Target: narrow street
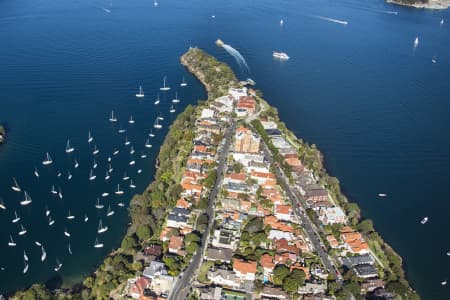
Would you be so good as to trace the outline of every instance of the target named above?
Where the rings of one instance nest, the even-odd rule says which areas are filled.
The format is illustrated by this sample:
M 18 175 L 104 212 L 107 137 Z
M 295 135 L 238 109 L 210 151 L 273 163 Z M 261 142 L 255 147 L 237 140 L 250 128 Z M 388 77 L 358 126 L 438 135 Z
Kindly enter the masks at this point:
M 225 139 L 225 143 L 218 157 L 217 178 L 214 186 L 210 192 L 208 199 L 208 206 L 206 210 L 208 217 L 208 226 L 202 237 L 200 248 L 196 252 L 187 268 L 181 273 L 168 297 L 169 300 L 176 300 L 185 299 L 189 293 L 193 279 L 194 279 L 202 261 L 203 255 L 208 244 L 209 236 L 214 220 L 214 209 L 215 201 L 220 190 L 220 188 L 223 178 L 224 169 L 227 159 L 232 137 L 236 127 L 236 123 L 233 121 L 227 129 L 224 137 Z

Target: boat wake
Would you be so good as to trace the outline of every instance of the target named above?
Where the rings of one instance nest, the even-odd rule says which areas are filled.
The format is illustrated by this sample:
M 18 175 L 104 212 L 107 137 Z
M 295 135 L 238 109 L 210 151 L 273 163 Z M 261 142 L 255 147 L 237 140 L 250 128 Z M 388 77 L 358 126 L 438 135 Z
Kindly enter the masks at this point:
M 398 12 L 394 11 L 389 11 L 383 10 L 382 12 L 386 13 L 387 14 L 391 14 L 398 15 Z
M 233 56 L 236 61 L 240 67 L 244 69 L 245 69 L 248 73 L 249 69 L 248 65 L 245 59 L 240 53 L 240 52 L 229 45 L 227 44 L 223 44 L 222 47 L 232 56 Z
M 343 20 L 336 19 L 322 16 L 315 16 L 318 18 L 322 20 L 328 21 L 331 22 L 340 24 L 345 25 L 349 24 L 348 23 L 347 21 Z

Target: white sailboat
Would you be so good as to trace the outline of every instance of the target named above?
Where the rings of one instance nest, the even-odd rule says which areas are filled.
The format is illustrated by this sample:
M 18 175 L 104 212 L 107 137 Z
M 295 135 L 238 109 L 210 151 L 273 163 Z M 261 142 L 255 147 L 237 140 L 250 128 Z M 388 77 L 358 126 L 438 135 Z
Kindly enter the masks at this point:
M 387 197 L 387 194 L 383 193 L 379 193 L 378 196 L 381 197 Z
M 139 91 L 136 95 L 137 98 L 143 98 L 144 97 L 144 93 L 142 89 L 142 86 L 140 86 L 139 89 Z
M 443 286 L 447 285 L 447 279 L 445 279 L 445 280 L 441 282 L 442 287 Z
M 57 176 L 59 179 L 62 175 L 61 171 L 58 170 Z
M 51 216 L 49 216 L 49 220 L 48 225 L 51 226 L 55 223 L 55 220 L 52 219 Z
M 157 117 L 154 124 L 154 128 L 159 129 L 163 128 L 162 127 L 162 125 L 158 123 L 158 119 Z
M 100 219 L 97 232 L 99 233 L 97 234 L 101 234 L 107 231 L 108 230 L 108 226 L 103 227 L 102 220 Z
M 152 144 L 151 146 L 149 139 L 147 138 L 145 145 L 146 148 L 152 148 Z
M 66 153 L 70 153 L 74 152 L 75 148 L 74 147 L 70 145 L 70 140 L 67 140 L 66 147 Z
M 27 255 L 25 249 L 23 253 L 24 260 L 28 262 L 29 260 L 28 256 Z
M 35 177 L 38 178 L 39 178 L 40 175 L 39 174 L 37 168 L 35 168 L 34 173 Z
M 74 167 L 76 170 L 79 166 L 79 164 L 77 160 L 75 159 L 74 163 Z
M 172 103 L 179 103 L 180 101 L 180 99 L 178 99 L 177 93 L 177 91 L 174 99 L 172 99 Z
M 14 211 L 14 217 L 15 215 L 14 219 L 12 219 L 11 223 L 12 221 L 12 223 L 16 223 L 20 221 L 21 219 L 17 213 L 18 212 Z
M 61 269 L 62 265 L 62 264 L 57 258 L 56 261 L 56 267 L 54 269 L 55 272 L 57 272 Z
M 88 133 L 88 143 L 89 143 L 93 142 L 93 138 L 90 131 Z
M 115 193 L 116 195 L 120 195 L 124 194 L 124 191 L 122 190 L 120 190 L 120 186 L 118 183 L 117 187 L 117 191 Z
M 118 133 L 125 133 L 126 131 L 124 128 L 120 127 L 118 131 Z
M 64 231 L 64 235 L 67 237 L 70 237 L 71 235 L 68 231 L 66 227 L 65 227 Z
M 11 247 L 15 247 L 16 245 L 16 244 L 11 235 L 10 234 L 10 239 L 8 243 L 8 246 Z
M 132 182 L 134 181 L 130 180 L 130 186 L 129 184 L 130 188 L 135 189 L 136 187 L 136 185 Z
M 135 164 L 135 160 L 131 160 L 129 163 L 130 166 L 134 166 Z
M 119 150 L 117 149 L 115 149 L 113 153 L 114 157 L 115 156 L 119 154 Z
M 444 23 L 444 18 L 441 18 L 440 23 L 441 27 Z
M 157 7 L 158 5 L 158 4 L 157 0 L 154 0 L 154 6 Z
M 282 18 L 280 21 L 280 26 L 282 27 L 284 23 L 284 20 Z
M 21 192 L 21 189 L 15 178 L 13 178 L 13 185 L 11 187 L 12 190 L 16 192 Z
M 35 241 L 35 245 L 39 247 L 43 246 L 42 245 L 39 241 Z
M 96 169 L 98 165 L 96 162 L 95 158 L 93 161 L 93 169 Z
M 181 87 L 184 87 L 188 85 L 185 81 L 184 77 L 182 77 L 182 82 L 180 84 Z
M 69 208 L 68 215 L 67 214 L 66 219 L 70 220 L 74 220 L 75 218 L 75 216 L 71 214 L 71 212 Z
M 141 174 L 142 173 L 142 169 L 138 169 L 137 172 L 137 174 Z
M 109 217 L 114 215 L 115 213 L 112 209 L 111 211 L 111 207 L 109 204 L 106 216 L 108 216 Z
M 114 112 L 115 111 L 111 111 L 111 114 L 109 120 L 111 122 L 117 122 L 117 117 L 115 117 Z
M 99 150 L 95 144 L 94 146 L 93 155 L 97 155 L 99 152 Z
M 151 138 L 155 137 L 155 135 L 152 130 L 151 130 L 149 134 L 149 137 L 153 137 Z
M 58 191 L 58 196 L 62 201 L 63 197 L 63 196 L 61 188 L 59 186 Z
M 29 266 L 26 260 L 24 263 L 24 267 L 22 272 L 24 273 L 22 274 L 26 274 L 28 272 Z
M 55 190 L 55 186 L 53 184 L 50 192 L 55 195 L 59 193 Z
M 24 201 L 23 199 L 20 203 L 20 205 L 25 206 L 29 205 L 30 203 L 31 205 L 32 200 L 31 198 L 25 190 L 24 192 Z
M 157 119 L 163 121 L 164 119 L 164 117 L 163 117 L 161 112 L 160 112 L 157 118 L 159 118 Z
M 424 217 L 420 222 L 422 225 L 426 224 L 428 221 L 429 220 L 428 217 Z
M 89 219 L 87 215 L 85 213 L 84 220 L 85 223 L 88 222 Z
M 130 145 L 130 141 L 129 141 L 127 136 L 126 136 L 124 145 L 126 146 Z
M 158 105 L 160 102 L 159 93 L 157 94 L 157 98 L 154 102 L 154 105 Z
M 108 181 L 110 178 L 109 172 L 106 172 L 105 181 Z
M 135 150 L 133 146 L 131 146 L 130 149 L 130 153 L 132 156 L 135 152 Z
M 46 205 L 45 211 L 45 215 L 48 217 L 49 216 L 51 212 Z
M 175 113 L 176 111 L 173 105 L 171 105 L 169 112 L 171 113 Z
M 50 156 L 48 152 L 47 151 L 45 159 L 42 162 L 42 164 L 46 166 L 47 165 L 49 165 L 53 163 L 53 161 Z
M 41 246 L 41 262 L 44 262 L 47 256 L 46 252 L 43 246 Z
M 166 76 L 164 76 L 163 83 L 163 87 L 160 88 L 161 91 L 167 91 L 171 89 L 169 86 L 166 86 Z
M 94 244 L 94 248 L 103 248 L 104 246 L 104 244 L 103 243 L 99 243 L 98 239 L 97 237 Z
M 107 161 L 110 162 L 111 162 L 111 157 L 108 157 Z
M 134 120 L 132 115 L 131 115 L 129 120 L 128 123 L 131 124 L 135 124 L 135 120 Z
M 20 229 L 18 233 L 18 235 L 19 235 L 21 236 L 26 234 L 27 232 L 27 231 L 23 225 L 21 223 L 20 225 Z
M 103 209 L 104 207 L 104 205 L 100 204 L 100 200 L 101 199 L 97 198 L 97 202 L 95 206 L 97 209 Z
M 108 197 L 109 195 L 109 193 L 108 192 L 104 192 L 104 194 L 103 192 L 101 196 L 104 197 Z
M 71 245 L 69 242 L 68 247 L 68 251 L 70 255 L 74 254 L 72 252 Z
M 123 179 L 125 181 L 130 179 L 130 178 L 127 174 L 125 170 L 122 180 Z
M 67 180 L 71 180 L 73 176 L 72 175 L 70 172 L 71 171 L 68 171 L 67 178 Z
M 417 36 L 414 41 L 414 48 L 418 47 L 419 42 L 419 38 Z
M 2 200 L 0 200 L 0 208 L 4 210 L 6 210 L 6 206 Z
M 96 175 L 94 173 L 92 169 L 91 168 L 90 173 L 89 180 L 92 181 L 96 179 Z
M 108 172 L 111 173 L 113 172 L 113 169 L 110 163 L 109 166 Z
M 144 153 L 142 153 L 140 157 L 143 159 L 147 158 L 147 155 Z
M 119 207 L 123 207 L 126 205 L 122 202 L 118 202 L 117 204 Z

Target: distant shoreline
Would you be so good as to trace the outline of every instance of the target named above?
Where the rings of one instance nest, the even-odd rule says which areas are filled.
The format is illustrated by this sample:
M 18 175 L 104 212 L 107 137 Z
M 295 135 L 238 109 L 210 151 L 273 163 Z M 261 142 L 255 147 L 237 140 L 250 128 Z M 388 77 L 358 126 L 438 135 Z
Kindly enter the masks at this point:
M 448 9 L 450 6 L 450 0 L 430 0 L 427 2 L 416 1 L 410 3 L 406 1 L 398 0 L 386 0 L 387 3 L 391 3 L 393 4 L 411 7 L 418 8 L 426 9 L 441 10 Z

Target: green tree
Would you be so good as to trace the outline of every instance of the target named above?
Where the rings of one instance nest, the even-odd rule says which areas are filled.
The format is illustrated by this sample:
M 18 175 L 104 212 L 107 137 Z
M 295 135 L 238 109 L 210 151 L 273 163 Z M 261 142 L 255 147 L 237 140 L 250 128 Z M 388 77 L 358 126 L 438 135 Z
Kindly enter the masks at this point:
M 298 290 L 298 286 L 299 286 L 296 280 L 291 276 L 286 276 L 283 281 L 282 289 L 286 292 L 290 294 L 296 293 Z
M 364 233 L 369 233 L 375 231 L 374 229 L 372 220 L 368 219 L 366 219 L 362 221 L 358 224 L 358 230 Z
M 290 277 L 291 277 L 297 282 L 298 286 L 303 286 L 305 282 L 306 275 L 304 271 L 299 269 L 294 269 L 291 274 Z
M 290 272 L 289 271 L 288 267 L 287 267 L 284 265 L 278 264 L 275 268 L 274 270 L 273 281 L 275 285 L 282 285 L 283 283 L 284 278 L 288 276 Z
M 233 168 L 232 166 L 234 172 L 236 173 L 240 173 L 243 169 L 244 166 L 241 163 L 237 162 L 233 164 Z
M 152 233 L 149 227 L 145 225 L 139 225 L 136 230 L 136 234 L 140 241 L 144 241 L 150 239 Z
M 121 247 L 125 250 L 127 250 L 134 249 L 137 245 L 135 238 L 132 236 L 128 235 L 122 240 Z

